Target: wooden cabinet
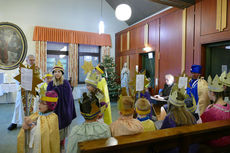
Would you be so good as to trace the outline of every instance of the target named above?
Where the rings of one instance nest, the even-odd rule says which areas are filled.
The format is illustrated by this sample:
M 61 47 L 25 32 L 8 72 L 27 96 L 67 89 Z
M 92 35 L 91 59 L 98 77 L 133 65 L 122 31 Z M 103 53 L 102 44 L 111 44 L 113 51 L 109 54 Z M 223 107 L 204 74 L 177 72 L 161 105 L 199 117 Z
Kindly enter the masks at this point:
M 130 30 L 130 50 L 134 50 L 141 49 L 145 47 L 144 44 L 144 26 L 142 26 L 144 25 L 140 26 L 134 29 Z

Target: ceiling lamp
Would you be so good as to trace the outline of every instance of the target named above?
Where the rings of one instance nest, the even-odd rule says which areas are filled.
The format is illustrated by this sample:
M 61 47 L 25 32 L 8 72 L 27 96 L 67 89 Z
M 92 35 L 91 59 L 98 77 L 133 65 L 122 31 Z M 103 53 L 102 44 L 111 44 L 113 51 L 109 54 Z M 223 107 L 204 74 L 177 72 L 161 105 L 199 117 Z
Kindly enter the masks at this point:
M 99 34 L 103 34 L 104 32 L 104 23 L 102 19 L 102 6 L 103 8 L 102 0 L 101 1 L 101 19 L 99 23 Z
M 132 11 L 130 6 L 126 4 L 121 4 L 117 6 L 115 10 L 115 15 L 118 20 L 125 21 L 129 19 L 131 17 Z

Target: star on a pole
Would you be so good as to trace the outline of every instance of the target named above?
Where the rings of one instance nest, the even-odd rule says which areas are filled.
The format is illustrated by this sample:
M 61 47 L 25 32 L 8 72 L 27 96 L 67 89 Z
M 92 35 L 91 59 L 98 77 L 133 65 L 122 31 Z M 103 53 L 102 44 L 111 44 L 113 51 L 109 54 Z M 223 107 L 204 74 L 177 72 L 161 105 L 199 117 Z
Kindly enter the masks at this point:
M 189 84 L 190 79 L 191 81 L 191 77 L 186 74 L 184 70 L 182 73 L 183 74 L 178 75 L 180 76 L 175 76 L 175 83 L 179 84 L 179 81 L 180 77 L 187 77 L 188 78 L 187 81 L 187 87 L 191 86 Z
M 35 96 L 36 96 L 36 92 L 35 87 L 36 89 L 37 85 L 43 82 L 40 78 L 38 71 L 39 71 L 37 67 L 36 68 L 34 64 L 33 66 L 29 67 L 31 68 L 26 67 L 29 69 L 32 69 L 33 73 L 32 84 L 32 91 L 29 91 Z M 14 77 L 14 79 L 21 83 L 21 68 L 27 68 L 21 63 L 20 62 L 19 73 L 18 75 Z
M 84 71 L 84 74 L 86 74 L 94 69 L 93 64 L 92 66 L 92 61 L 87 62 L 89 61 L 84 61 L 84 65 L 81 66 Z
M 144 71 L 141 73 L 135 72 L 135 74 L 133 78 L 132 77 L 132 81 L 129 82 L 129 85 L 134 88 L 135 94 L 136 92 L 136 75 L 144 75 L 144 87 L 145 87 L 151 82 L 147 79 L 146 75 L 146 71 Z

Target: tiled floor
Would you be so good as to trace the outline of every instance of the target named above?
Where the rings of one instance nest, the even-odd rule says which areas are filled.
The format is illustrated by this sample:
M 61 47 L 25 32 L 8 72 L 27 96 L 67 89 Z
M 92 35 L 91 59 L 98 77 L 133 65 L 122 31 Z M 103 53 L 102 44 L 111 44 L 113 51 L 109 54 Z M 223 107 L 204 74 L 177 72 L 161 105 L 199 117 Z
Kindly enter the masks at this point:
M 7 129 L 11 122 L 13 114 L 14 108 L 14 104 L 0 104 L 0 140 L 1 138 L 0 145 L 0 153 L 16 153 L 17 151 L 17 136 L 20 129 L 19 127 L 17 130 L 9 131 Z M 83 122 L 84 122 L 84 118 L 81 116 L 78 103 L 76 100 L 75 105 L 77 113 L 77 118 L 72 121 L 71 127 L 72 127 Z M 117 109 L 117 103 L 115 102 L 111 102 L 112 118 L 113 122 L 114 121 L 118 118 L 119 115 Z

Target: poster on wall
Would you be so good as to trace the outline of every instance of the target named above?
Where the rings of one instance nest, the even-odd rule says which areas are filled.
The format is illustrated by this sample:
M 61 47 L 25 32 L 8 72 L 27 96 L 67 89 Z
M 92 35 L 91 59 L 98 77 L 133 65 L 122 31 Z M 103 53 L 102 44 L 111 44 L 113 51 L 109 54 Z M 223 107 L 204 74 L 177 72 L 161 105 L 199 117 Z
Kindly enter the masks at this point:
M 24 61 L 27 51 L 27 41 L 25 36 L 22 30 L 16 25 L 12 23 L 6 22 L 0 22 L 0 69 L 10 70 L 14 69 L 18 67 L 20 63 Z

